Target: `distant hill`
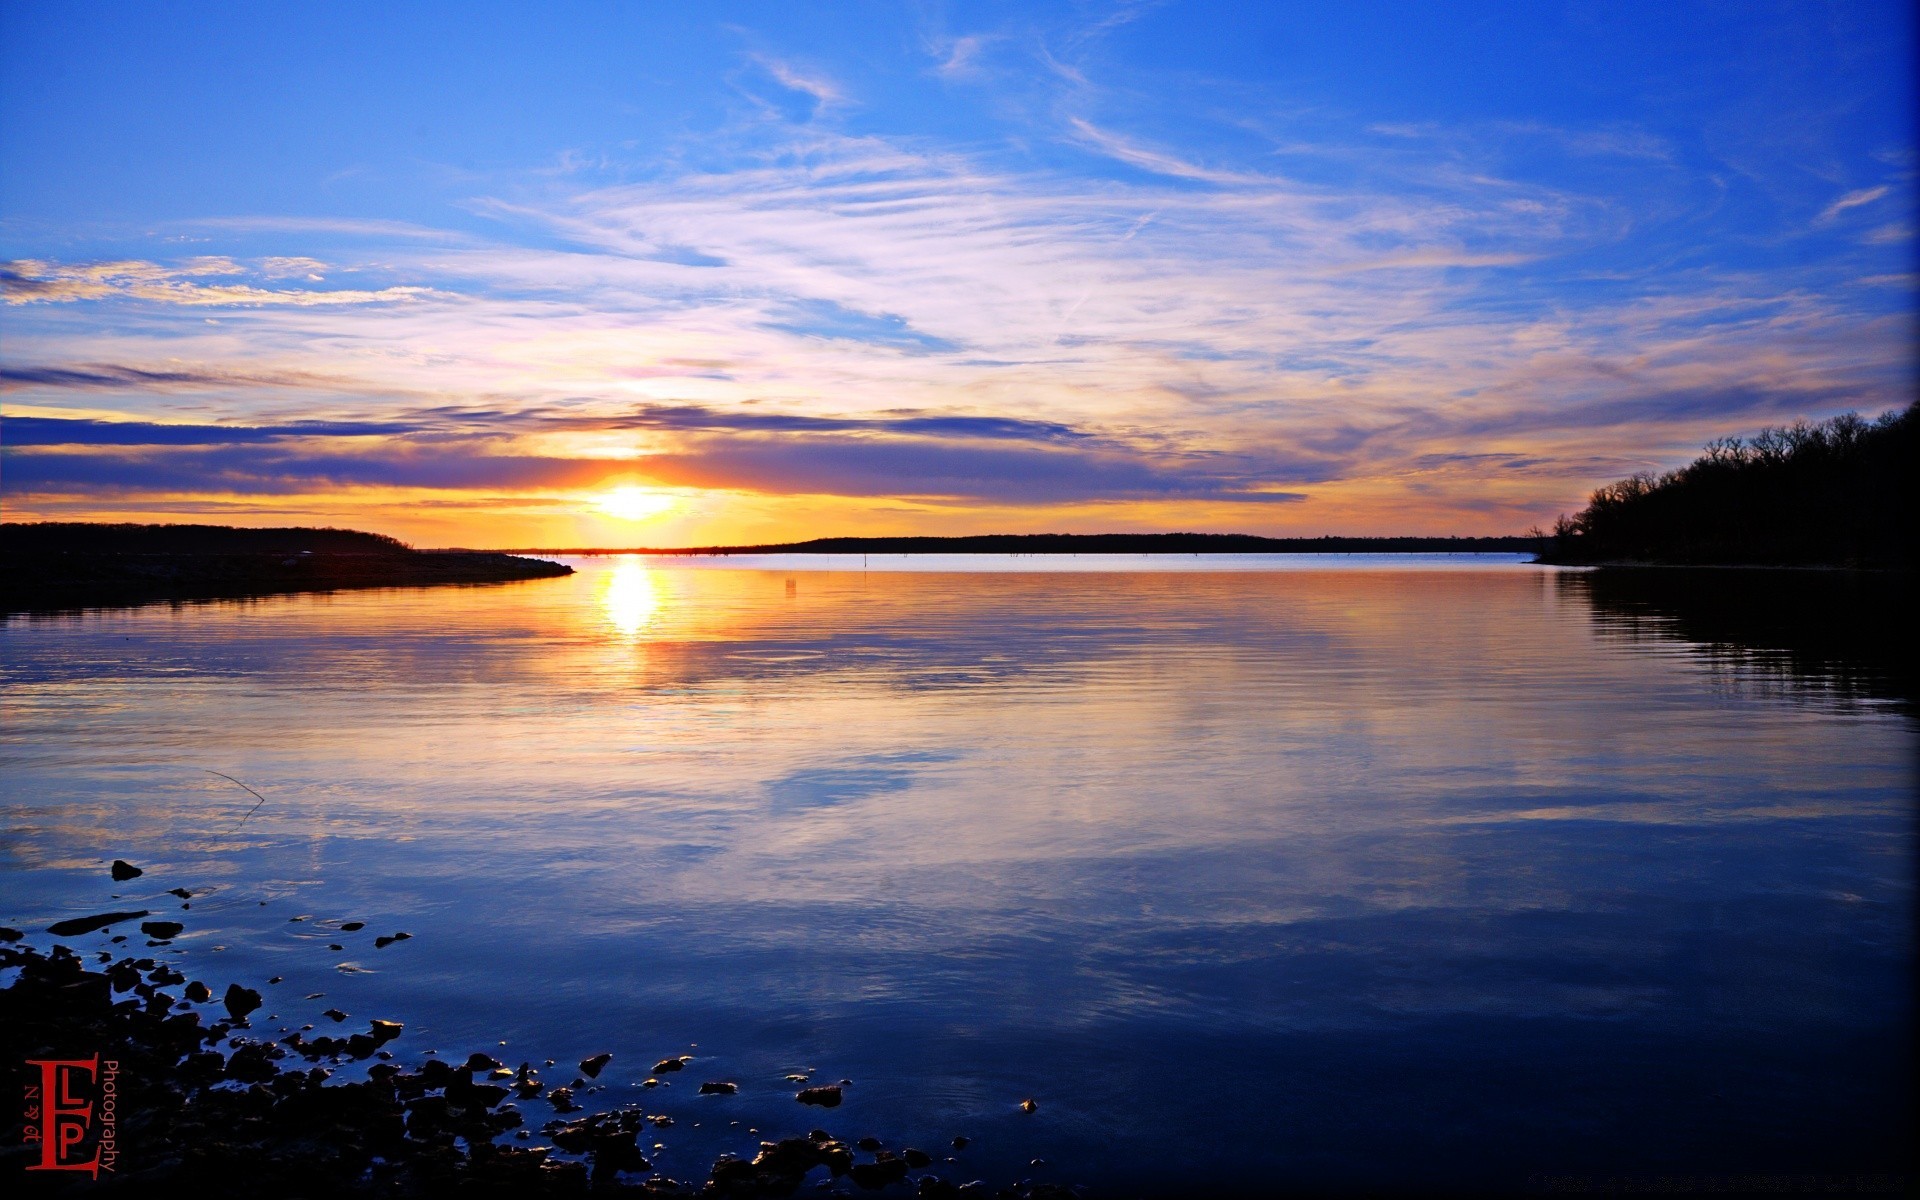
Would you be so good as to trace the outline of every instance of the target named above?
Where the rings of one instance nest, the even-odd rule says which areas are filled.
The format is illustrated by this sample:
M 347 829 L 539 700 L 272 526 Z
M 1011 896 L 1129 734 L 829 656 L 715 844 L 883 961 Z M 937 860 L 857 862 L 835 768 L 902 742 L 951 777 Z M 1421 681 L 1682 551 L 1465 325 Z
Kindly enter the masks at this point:
M 1240 553 L 1537 553 L 1544 541 L 1537 537 L 1376 537 L 1271 538 L 1245 534 L 1159 533 L 1151 534 L 1002 534 L 966 536 L 836 537 L 775 544 L 638 549 L 588 548 L 543 551 L 549 553 L 639 553 L 669 555 L 788 554 L 1154 554 Z
M 1694 463 L 1663 475 L 1640 473 L 1597 490 L 1580 514 L 1559 519 L 1543 561 L 1568 564 L 1621 563 L 1697 565 L 1843 566 L 1912 569 L 1914 565 L 1914 515 L 1920 504 L 1915 467 L 1920 447 L 1920 418 L 1911 404 L 1870 421 L 1851 413 L 1817 424 L 1765 429 L 1748 439 L 1730 438 L 1711 443 Z
M 198 600 L 358 588 L 494 583 L 572 574 L 569 566 L 499 553 L 463 551 L 417 551 L 392 538 L 358 531 L 324 528 L 247 529 L 221 526 L 66 523 L 0 524 L 0 612 L 58 611 L 80 608 L 127 606 L 157 601 Z

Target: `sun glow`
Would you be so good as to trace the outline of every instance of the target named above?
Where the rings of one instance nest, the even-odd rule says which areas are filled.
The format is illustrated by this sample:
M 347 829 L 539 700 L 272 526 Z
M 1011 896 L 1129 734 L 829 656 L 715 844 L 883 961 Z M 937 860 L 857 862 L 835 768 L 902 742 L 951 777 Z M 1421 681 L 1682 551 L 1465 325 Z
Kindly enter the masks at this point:
M 674 497 L 647 488 L 635 486 L 620 486 L 601 494 L 594 503 L 604 513 L 623 520 L 638 521 L 659 515 L 673 506 Z

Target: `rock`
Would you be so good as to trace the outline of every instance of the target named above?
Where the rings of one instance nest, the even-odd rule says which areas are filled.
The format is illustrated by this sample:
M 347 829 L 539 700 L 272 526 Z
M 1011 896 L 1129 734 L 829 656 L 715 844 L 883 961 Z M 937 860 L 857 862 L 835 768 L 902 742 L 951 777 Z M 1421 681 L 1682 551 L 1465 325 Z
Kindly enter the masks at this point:
M 167 921 L 149 921 L 141 923 L 140 930 L 153 938 L 165 940 L 174 938 L 185 928 L 181 922 Z
M 613 1056 L 608 1052 L 603 1052 L 580 1061 L 579 1068 L 584 1075 L 589 1078 L 597 1078 L 606 1065 L 610 1062 Z
M 144 874 L 143 870 L 120 859 L 115 859 L 111 865 L 110 871 L 112 879 L 117 882 L 122 882 L 136 878 Z
M 410 939 L 412 935 L 405 932 L 398 932 L 392 935 L 383 935 L 375 938 L 375 948 L 383 948 L 396 942 Z
M 9 927 L 0 926 L 0 942 L 5 942 L 9 943 L 18 941 L 24 936 L 22 931 Z
M 965 1136 L 957 1136 L 952 1139 L 951 1144 L 955 1150 L 965 1150 L 970 1143 L 970 1139 Z
M 686 1062 L 691 1061 L 691 1055 L 672 1058 L 666 1058 L 657 1063 L 653 1069 L 655 1074 L 682 1070 Z
M 466 1069 L 476 1072 L 486 1072 L 503 1065 L 497 1060 L 481 1052 L 475 1052 L 469 1056 L 465 1063 Z
M 184 990 L 185 999 L 194 1003 L 204 1003 L 211 999 L 211 990 L 202 982 L 195 980 L 187 984 Z
M 875 1137 L 868 1136 L 858 1140 L 855 1144 L 858 1148 L 864 1151 L 875 1152 L 883 1148 L 884 1144 L 881 1140 Z
M 370 1022 L 370 1035 L 376 1043 L 382 1045 L 398 1037 L 404 1029 L 403 1023 L 394 1021 L 379 1019 L 375 1019 Z
M 935 1176 L 925 1176 L 920 1179 L 917 1189 L 917 1195 L 925 1200 L 947 1200 L 959 1196 L 959 1189 L 952 1183 Z
M 263 1003 L 260 993 L 252 989 L 244 988 L 237 984 L 230 984 L 223 997 L 223 1004 L 235 1021 L 243 1020 L 250 1013 L 258 1009 Z
M 352 921 L 341 924 L 340 929 L 344 932 L 356 932 L 366 927 L 365 923 L 358 921 Z
M 700 1084 L 699 1095 L 729 1095 L 734 1094 L 739 1090 L 736 1083 L 722 1081 L 711 1081 Z
M 839 1106 L 843 1099 L 841 1086 L 836 1085 L 804 1088 L 798 1092 L 796 1098 L 800 1103 L 830 1108 Z
M 910 1168 L 919 1169 L 931 1165 L 932 1160 L 930 1155 L 920 1150 L 912 1148 L 905 1148 L 900 1155 Z
M 350 1014 L 336 1008 L 330 1008 L 323 1011 L 322 1015 L 330 1018 L 336 1022 L 343 1022 Z
M 195 894 L 184 888 L 177 887 L 172 889 L 168 889 L 168 893 L 184 900 L 190 899 Z
M 1038 1107 L 1036 1102 L 1030 1098 L 1022 1100 L 1019 1107 L 1022 1112 L 1030 1114 L 1036 1112 Z
M 907 1177 L 908 1167 L 904 1160 L 888 1156 L 879 1158 L 874 1162 L 854 1164 L 849 1173 L 856 1185 L 869 1190 L 879 1190 Z
M 61 921 L 47 927 L 47 931 L 57 936 L 75 936 L 101 929 L 122 921 L 143 918 L 152 914 L 150 910 L 105 913 Z
M 553 1089 L 548 1095 L 548 1099 L 557 1112 L 564 1113 L 578 1111 L 580 1107 L 573 1102 L 573 1093 L 571 1089 L 564 1087 Z

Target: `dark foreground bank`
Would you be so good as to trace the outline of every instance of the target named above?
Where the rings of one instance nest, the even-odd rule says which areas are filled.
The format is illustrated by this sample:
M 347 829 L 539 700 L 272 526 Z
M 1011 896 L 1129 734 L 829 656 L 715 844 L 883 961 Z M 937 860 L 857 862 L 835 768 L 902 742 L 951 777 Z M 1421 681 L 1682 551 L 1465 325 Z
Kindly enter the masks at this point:
M 182 924 L 135 909 L 57 921 L 48 934 L 124 943 L 137 927 L 147 954 L 32 947 L 21 930 L 0 927 L 0 1055 L 13 1099 L 0 1165 L 7 1193 L 311 1197 L 564 1196 L 629 1191 L 655 1195 L 786 1196 L 798 1191 L 1039 1200 L 1077 1197 L 1077 1188 L 1025 1181 L 999 1188 L 949 1177 L 964 1170 L 966 1137 L 929 1150 L 805 1129 L 839 1104 L 842 1084 L 789 1077 L 796 1089 L 794 1129 L 776 1140 L 756 1141 L 759 1130 L 741 1130 L 742 1154 L 722 1154 L 702 1179 L 672 1180 L 650 1162 L 680 1121 L 720 1118 L 734 1082 L 701 1078 L 697 1059 L 662 1058 L 644 1084 L 645 1103 L 608 1106 L 595 1082 L 613 1056 L 603 1053 L 578 1062 L 506 1065 L 483 1051 L 405 1064 L 390 1048 L 405 1035 L 400 1020 L 354 1021 L 318 997 L 275 996 L 276 977 L 257 988 L 190 978 L 165 956 Z M 296 1011 L 313 1019 L 289 1033 Z
M 212 599 L 340 589 L 498 583 L 569 575 L 573 569 L 562 564 L 492 552 L 414 550 L 391 538 L 349 530 L 300 528 L 248 529 L 214 526 L 65 523 L 0 524 L 0 611 L 19 612 L 133 605 L 157 601 Z

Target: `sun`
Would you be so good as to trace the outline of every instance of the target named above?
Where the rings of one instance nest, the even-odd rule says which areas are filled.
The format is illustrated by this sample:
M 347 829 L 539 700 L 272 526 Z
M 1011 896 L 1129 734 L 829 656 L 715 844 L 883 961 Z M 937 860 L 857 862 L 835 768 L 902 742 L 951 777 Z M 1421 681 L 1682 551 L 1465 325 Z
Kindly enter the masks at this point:
M 671 496 L 647 488 L 635 486 L 621 486 L 609 490 L 596 498 L 595 504 L 602 512 L 619 519 L 637 521 L 656 516 L 672 507 L 674 501 Z

